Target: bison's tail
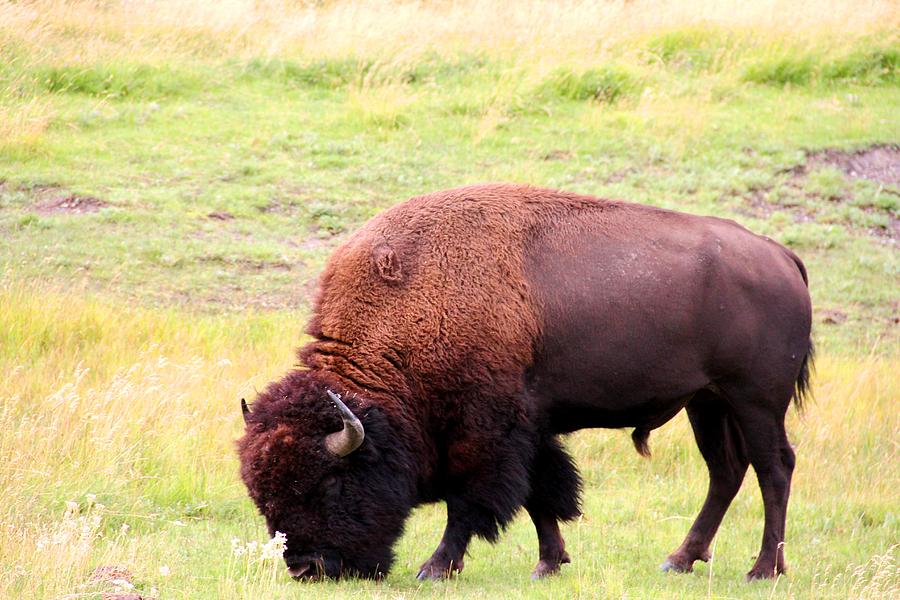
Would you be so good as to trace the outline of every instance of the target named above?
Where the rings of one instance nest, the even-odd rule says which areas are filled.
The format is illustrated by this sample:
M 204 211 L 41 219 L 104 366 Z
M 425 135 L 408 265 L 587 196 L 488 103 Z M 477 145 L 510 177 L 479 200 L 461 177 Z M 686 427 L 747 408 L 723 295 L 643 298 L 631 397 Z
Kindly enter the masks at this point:
M 802 362 L 800 371 L 795 384 L 793 396 L 794 403 L 798 410 L 802 410 L 806 402 L 812 395 L 810 382 L 811 374 L 814 369 L 814 358 L 815 352 L 813 340 L 810 337 L 808 348 Z M 808 288 L 809 281 L 807 271 L 803 262 L 797 255 L 787 248 L 783 248 L 796 265 L 799 270 L 804 283 Z
M 803 359 L 800 371 L 796 381 L 793 397 L 794 403 L 798 410 L 802 410 L 809 398 L 810 400 L 812 394 L 810 381 L 812 372 L 814 369 L 814 362 L 815 350 L 813 340 L 810 338 L 807 352 Z

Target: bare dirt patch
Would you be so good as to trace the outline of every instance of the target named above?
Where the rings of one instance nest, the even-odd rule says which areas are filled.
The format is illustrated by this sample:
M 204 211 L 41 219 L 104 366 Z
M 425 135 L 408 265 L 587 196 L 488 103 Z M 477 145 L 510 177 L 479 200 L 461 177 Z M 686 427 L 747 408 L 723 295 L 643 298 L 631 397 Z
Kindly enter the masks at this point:
M 848 318 L 847 312 L 837 309 L 822 309 L 818 311 L 820 321 L 825 324 L 834 325 L 839 325 L 844 323 Z
M 282 201 L 274 200 L 263 206 L 258 207 L 259 212 L 265 214 L 269 214 L 292 217 L 296 216 L 302 209 L 302 203 L 295 201 Z
M 15 185 L 0 179 L 0 195 L 8 194 L 14 199 L 12 204 L 7 203 L 7 206 L 15 206 L 20 202 L 24 202 L 23 209 L 41 215 L 94 213 L 109 205 L 108 202 L 94 196 L 76 194 L 62 187 L 45 184 L 23 185 Z
M 307 251 L 316 252 L 314 251 L 324 250 L 336 247 L 339 243 L 343 241 L 347 236 L 343 234 L 332 235 L 320 234 L 316 231 L 312 231 L 298 243 L 295 242 L 293 245 Z
M 545 161 L 565 161 L 570 159 L 574 157 L 574 153 L 568 150 L 553 150 L 546 153 L 541 156 L 541 159 Z
M 827 194 L 809 189 L 809 178 L 817 170 L 826 167 L 838 170 L 851 179 L 865 179 L 879 184 L 881 194 L 900 194 L 895 188 L 900 185 L 900 144 L 878 144 L 853 151 L 828 149 L 807 153 L 805 161 L 777 174 L 788 177 L 782 181 L 781 191 L 777 195 L 778 201 L 771 199 L 770 194 L 775 186 L 767 185 L 756 187 L 739 194 L 742 204 L 736 212 L 758 218 L 767 218 L 777 211 L 785 211 L 792 214 L 795 222 L 818 222 L 829 205 L 848 204 L 865 213 L 887 220 L 885 226 L 868 226 L 854 220 L 848 219 L 840 223 L 849 229 L 868 235 L 888 244 L 896 244 L 900 239 L 900 219 L 894 210 L 886 208 L 856 203 L 852 189 L 845 187 Z
M 210 255 L 197 257 L 198 262 L 210 264 L 217 264 L 238 269 L 248 271 L 258 271 L 271 270 L 290 271 L 300 264 L 295 265 L 289 262 L 280 260 L 275 260 L 253 259 L 241 257 L 226 257 L 219 255 Z
M 740 196 L 744 206 L 737 209 L 738 213 L 761 219 L 767 219 L 778 211 L 786 211 L 791 214 L 794 222 L 799 223 L 807 223 L 816 221 L 815 214 L 802 206 L 777 203 L 769 200 L 770 187 L 753 187 Z
M 98 197 L 77 195 L 57 186 L 51 185 L 37 185 L 19 189 L 28 193 L 34 200 L 32 207 L 33 211 L 43 215 L 58 214 L 83 214 L 96 212 L 110 204 Z
M 890 185 L 900 185 L 900 144 L 879 144 L 851 152 L 829 149 L 808 154 L 806 164 L 806 172 L 810 167 L 829 166 L 839 169 L 852 178 L 866 179 Z
M 604 180 L 604 184 L 612 184 L 620 182 L 638 171 L 635 167 L 627 167 L 622 169 L 617 170 L 609 174 Z
M 34 210 L 40 214 L 56 214 L 60 213 L 79 214 L 96 212 L 109 204 L 104 201 L 90 196 L 69 195 L 64 197 L 39 203 L 35 206 Z
M 229 221 L 235 218 L 232 214 L 226 211 L 213 211 L 208 214 L 207 218 L 214 220 L 225 221 Z

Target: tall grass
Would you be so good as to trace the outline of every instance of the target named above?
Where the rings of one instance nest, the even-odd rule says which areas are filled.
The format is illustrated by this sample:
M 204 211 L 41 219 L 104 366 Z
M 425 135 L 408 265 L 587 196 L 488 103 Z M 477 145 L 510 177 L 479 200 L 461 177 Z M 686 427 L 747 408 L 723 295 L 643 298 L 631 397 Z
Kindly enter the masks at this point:
M 237 433 L 238 398 L 252 395 L 270 376 L 289 367 L 297 325 L 277 313 L 236 317 L 199 316 L 109 304 L 47 287 L 21 286 L 7 273 L 0 283 L 0 456 L 0 564 L 17 567 L 0 569 L 0 597 L 14 590 L 34 598 L 70 592 L 74 582 L 87 582 L 86 568 L 107 553 L 121 553 L 125 538 L 118 539 L 119 529 L 109 530 L 110 518 L 121 526 L 130 514 L 149 515 L 201 504 L 203 499 L 236 489 L 231 444 Z M 117 500 L 115 514 L 93 500 L 84 502 L 86 493 Z M 95 545 L 103 537 L 106 549 L 95 555 Z
M 627 53 L 634 60 L 721 70 L 743 60 L 748 53 L 784 56 L 787 52 L 839 51 L 875 34 L 897 39 L 900 11 L 891 0 L 869 0 L 862 5 L 852 0 L 768 0 L 760 2 L 697 0 L 592 0 L 499 2 L 484 0 L 416 2 L 340 1 L 321 3 L 237 0 L 227 2 L 172 0 L 157 2 L 148 0 L 103 2 L 86 0 L 21 3 L 0 0 L 0 47 L 7 62 L 26 53 L 31 62 L 57 67 L 111 64 L 124 60 L 156 65 L 173 62 L 287 58 L 308 61 L 354 57 L 367 66 L 394 67 L 419 64 L 424 57 L 470 55 L 512 60 L 545 73 L 562 64 L 584 69 L 617 54 Z M 853 64 L 833 67 L 834 75 L 851 74 L 865 62 L 880 62 L 878 57 L 862 57 Z M 80 83 L 51 73 L 44 84 L 54 88 Z M 896 60 L 889 57 L 876 67 L 896 69 Z M 98 73 L 87 71 L 84 78 L 95 79 Z
M 392 129 L 401 127 L 419 96 L 410 86 L 455 89 L 475 79 L 495 96 L 473 108 L 486 118 L 485 128 L 509 112 L 555 97 L 608 103 L 683 96 L 722 96 L 748 83 L 764 85 L 896 84 L 900 70 L 900 8 L 889 0 L 787 0 L 753 2 L 700 0 L 591 0 L 498 2 L 482 0 L 383 3 L 375 0 L 314 2 L 232 0 L 227 2 L 54 0 L 23 3 L 0 0 L 0 149 L 32 150 L 55 118 L 58 95 L 81 94 L 107 100 L 131 98 L 157 100 L 209 90 L 246 77 L 272 79 L 286 84 L 326 88 L 351 87 L 348 110 L 363 125 Z
M 206 55 L 212 50 L 223 55 L 257 54 L 270 55 L 342 56 L 353 54 L 372 58 L 409 57 L 430 51 L 512 53 L 518 58 L 556 60 L 576 57 L 595 58 L 599 52 L 624 40 L 660 31 L 688 28 L 721 28 L 765 32 L 766 38 L 812 32 L 855 37 L 890 28 L 900 20 L 896 3 L 886 0 L 768 0 L 748 3 L 737 0 L 584 0 L 499 2 L 488 0 L 395 1 L 388 4 L 375 0 L 300 2 L 284 0 L 187 0 L 110 2 L 49 0 L 35 3 L 0 2 L 0 22 L 5 23 L 6 34 L 88 61 L 115 51 L 149 50 L 151 58 L 185 52 Z

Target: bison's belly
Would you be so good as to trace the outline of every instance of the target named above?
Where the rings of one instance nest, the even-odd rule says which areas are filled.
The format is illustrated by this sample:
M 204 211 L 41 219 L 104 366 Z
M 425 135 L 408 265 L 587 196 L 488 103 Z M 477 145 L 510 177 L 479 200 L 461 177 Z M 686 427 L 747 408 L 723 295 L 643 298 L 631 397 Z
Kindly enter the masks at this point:
M 614 328 L 595 327 L 590 335 L 558 337 L 552 340 L 547 339 L 527 377 L 527 390 L 540 419 L 556 432 L 567 432 L 583 428 L 602 427 L 613 428 L 651 425 L 655 427 L 674 415 L 693 393 L 707 385 L 711 380 L 704 368 L 702 345 L 673 344 L 658 332 L 635 322 L 632 335 L 618 335 Z
M 657 252 L 652 247 L 624 243 L 586 246 L 576 252 L 543 253 L 540 261 L 532 264 L 531 278 L 541 311 L 541 336 L 527 380 L 527 387 L 539 413 L 559 432 L 586 427 L 615 427 L 638 426 L 664 418 L 694 392 L 709 383 L 709 356 L 727 325 L 725 315 L 709 315 L 707 308 L 709 292 L 704 281 L 706 267 L 684 254 Z

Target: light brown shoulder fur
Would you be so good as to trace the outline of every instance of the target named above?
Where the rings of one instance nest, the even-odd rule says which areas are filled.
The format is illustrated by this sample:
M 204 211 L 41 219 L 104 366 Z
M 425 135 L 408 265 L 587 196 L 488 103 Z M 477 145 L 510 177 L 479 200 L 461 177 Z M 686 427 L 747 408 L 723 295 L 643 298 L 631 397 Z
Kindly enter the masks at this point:
M 535 304 L 523 273 L 523 246 L 535 221 L 533 201 L 540 205 L 540 196 L 549 191 L 517 186 L 490 185 L 460 188 L 412 199 L 389 210 L 368 223 L 334 254 L 322 276 L 320 292 L 308 332 L 319 339 L 301 352 L 308 366 L 332 370 L 367 388 L 393 390 L 411 384 L 427 393 L 454 391 L 489 381 L 494 385 L 511 388 L 520 385 L 519 375 L 530 363 L 538 329 Z M 415 374 L 416 382 L 401 381 L 400 371 Z

